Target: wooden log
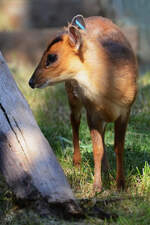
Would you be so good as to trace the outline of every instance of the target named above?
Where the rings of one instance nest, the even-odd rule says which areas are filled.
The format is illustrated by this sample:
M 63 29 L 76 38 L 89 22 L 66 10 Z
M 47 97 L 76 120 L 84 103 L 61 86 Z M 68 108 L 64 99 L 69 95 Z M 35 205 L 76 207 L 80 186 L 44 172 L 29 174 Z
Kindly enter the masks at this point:
M 48 142 L 42 133 L 35 120 L 27 102 L 17 86 L 7 66 L 3 57 L 0 52 L 0 169 L 5 178 L 7 183 L 11 187 L 17 198 L 22 199 L 37 199 L 39 195 L 50 203 L 61 203 L 72 202 L 76 205 L 74 196 L 65 176 L 63 171 L 56 158 Z

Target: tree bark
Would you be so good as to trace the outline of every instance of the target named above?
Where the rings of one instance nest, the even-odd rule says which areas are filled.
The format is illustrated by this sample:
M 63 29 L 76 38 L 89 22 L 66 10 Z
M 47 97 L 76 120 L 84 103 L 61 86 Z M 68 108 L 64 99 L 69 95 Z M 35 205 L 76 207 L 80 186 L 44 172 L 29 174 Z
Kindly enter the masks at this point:
M 35 120 L 28 104 L 18 88 L 0 52 L 0 169 L 8 184 L 11 187 L 17 198 L 22 199 L 35 199 L 41 196 L 49 202 L 52 203 L 56 203 L 75 202 L 75 199 L 63 171 L 56 158 L 48 142 L 42 133 Z

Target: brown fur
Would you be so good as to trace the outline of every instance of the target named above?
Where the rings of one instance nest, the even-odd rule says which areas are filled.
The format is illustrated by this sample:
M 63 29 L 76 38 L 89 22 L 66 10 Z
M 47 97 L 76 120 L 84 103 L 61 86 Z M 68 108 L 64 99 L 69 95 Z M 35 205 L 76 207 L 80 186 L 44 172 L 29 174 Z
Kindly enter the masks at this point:
M 94 175 L 94 186 L 97 192 L 101 190 L 101 162 L 103 158 L 104 168 L 108 167 L 104 144 L 104 140 L 105 124 L 108 122 L 115 122 L 115 148 L 117 164 L 117 188 L 123 188 L 125 184 L 124 180 L 123 165 L 123 156 L 125 133 L 131 106 L 134 101 L 137 90 L 136 78 L 137 80 L 137 64 L 135 56 L 129 43 L 118 27 L 109 20 L 101 17 L 89 17 L 84 20 L 86 27 L 85 31 L 79 30 L 70 24 L 68 28 L 69 31 L 63 33 L 58 41 L 53 41 L 46 50 L 37 68 L 30 81 L 32 81 L 32 87 L 40 87 L 43 85 L 52 85 L 59 82 L 65 81 L 65 84 L 71 111 L 71 121 L 73 132 L 74 153 L 73 160 L 75 165 L 80 165 L 81 159 L 79 144 L 79 129 L 82 105 L 86 108 L 88 124 L 90 129 L 93 146 L 94 162 L 95 166 Z M 50 66 L 46 69 L 45 64 L 48 54 L 57 54 L 59 59 Z

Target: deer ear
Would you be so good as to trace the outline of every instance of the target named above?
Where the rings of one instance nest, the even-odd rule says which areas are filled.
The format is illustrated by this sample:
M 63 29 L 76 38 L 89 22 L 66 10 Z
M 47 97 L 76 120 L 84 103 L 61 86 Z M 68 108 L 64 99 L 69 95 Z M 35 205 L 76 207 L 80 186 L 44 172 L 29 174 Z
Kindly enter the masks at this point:
M 75 15 L 77 16 L 73 17 L 71 24 L 79 29 L 84 30 L 86 29 L 85 20 L 84 22 L 84 17 L 81 15 Z
M 81 39 L 81 35 L 79 29 L 74 26 L 70 25 L 69 24 L 68 31 L 69 41 L 70 45 L 76 49 L 76 50 L 80 50 L 79 49 L 81 45 L 82 40 Z

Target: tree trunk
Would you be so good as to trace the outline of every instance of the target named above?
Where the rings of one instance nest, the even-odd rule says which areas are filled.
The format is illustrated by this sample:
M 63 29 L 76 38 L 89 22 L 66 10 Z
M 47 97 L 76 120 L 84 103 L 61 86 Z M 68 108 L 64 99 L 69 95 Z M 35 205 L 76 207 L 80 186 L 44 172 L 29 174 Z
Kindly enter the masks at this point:
M 47 200 L 50 203 L 58 203 L 75 202 L 75 200 L 71 189 L 67 181 L 63 171 L 56 158 L 48 142 L 41 132 L 24 97 L 19 90 L 0 52 L 0 169 L 8 184 L 11 187 L 17 198 L 22 199 L 36 199 L 40 196 Z

